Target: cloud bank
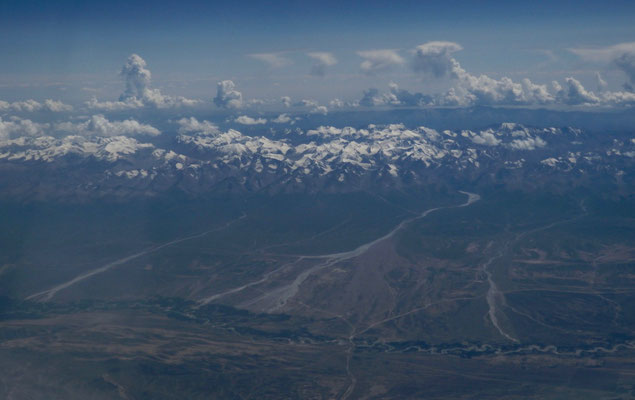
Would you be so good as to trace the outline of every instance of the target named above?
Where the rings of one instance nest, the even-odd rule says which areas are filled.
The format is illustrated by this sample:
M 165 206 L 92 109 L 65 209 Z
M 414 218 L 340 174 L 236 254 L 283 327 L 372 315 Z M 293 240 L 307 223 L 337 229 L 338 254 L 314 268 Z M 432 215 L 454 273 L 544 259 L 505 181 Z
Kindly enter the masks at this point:
M 565 105 L 574 106 L 584 105 L 603 106 L 629 106 L 635 104 L 635 94 L 628 91 L 620 92 L 603 91 L 597 94 L 585 88 L 579 81 L 572 77 L 566 78 L 563 84 L 553 81 L 550 88 L 544 84 L 537 84 L 526 78 L 519 81 L 506 77 L 498 79 L 485 75 L 475 75 L 465 70 L 452 54 L 463 49 L 457 42 L 427 42 L 413 49 L 412 70 L 422 76 L 425 80 L 446 78 L 450 80 L 451 88 L 445 92 L 428 95 L 420 93 L 414 93 L 401 89 L 395 84 L 391 84 L 389 92 L 381 93 L 376 89 L 372 88 L 365 91 L 358 105 L 368 107 L 386 105 L 415 106 L 451 106 L 500 105 L 523 106 Z M 630 71 L 630 55 L 621 53 L 613 62 L 619 63 L 624 71 Z M 602 56 L 618 54 L 612 49 L 610 53 L 602 52 Z M 606 83 L 599 79 L 599 86 L 606 87 Z M 621 46 L 620 50 L 631 47 Z M 595 53 L 590 53 L 596 58 Z
M 139 135 L 154 136 L 162 134 L 158 129 L 150 125 L 141 123 L 133 119 L 128 119 L 121 121 L 110 121 L 102 114 L 91 116 L 87 121 L 80 123 L 74 123 L 70 122 L 58 124 L 55 127 L 56 130 L 71 134 L 86 136 L 115 137 L 113 136 L 135 136 Z
M 129 119 L 118 121 L 110 121 L 104 115 L 98 114 L 90 117 L 86 120 L 82 122 L 76 122 L 70 121 L 54 123 L 40 123 L 14 116 L 6 120 L 0 119 L 0 140 L 7 140 L 19 137 L 36 137 L 67 136 L 100 137 L 131 136 L 157 136 L 162 133 L 156 128 L 150 125 L 141 123 L 133 119 Z
M 73 110 L 72 106 L 59 101 L 48 99 L 41 103 L 31 99 L 23 101 L 13 102 L 0 101 L 0 111 L 27 112 L 45 111 L 54 112 L 69 112 Z

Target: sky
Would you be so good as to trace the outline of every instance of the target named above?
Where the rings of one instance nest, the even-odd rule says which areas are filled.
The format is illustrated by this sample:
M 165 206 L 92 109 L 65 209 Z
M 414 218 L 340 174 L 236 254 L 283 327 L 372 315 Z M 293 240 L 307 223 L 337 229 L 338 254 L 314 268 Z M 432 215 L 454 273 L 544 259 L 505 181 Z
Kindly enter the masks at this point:
M 218 82 L 230 80 L 245 102 L 255 98 L 271 101 L 288 95 L 295 102 L 308 99 L 328 107 L 336 99 L 350 105 L 406 104 L 398 90 L 437 96 L 433 99 L 418 97 L 418 104 L 471 105 L 484 101 L 490 104 L 509 102 L 505 77 L 520 86 L 525 78 L 535 85 L 546 85 L 552 98 L 527 93 L 538 89 L 526 85 L 512 104 L 630 104 L 635 68 L 635 1 L 552 1 L 548 2 L 470 1 L 274 1 L 197 2 L 185 1 L 28 1 L 4 0 L 0 5 L 0 101 L 14 102 L 32 99 L 41 102 L 47 98 L 75 105 L 96 98 L 101 102 L 122 100 L 127 78 L 121 72 L 132 54 L 138 55 L 152 76 L 145 87 L 160 90 L 162 95 L 210 101 L 218 94 Z M 370 93 L 363 102 L 366 91 L 376 87 L 377 95 Z M 490 81 L 476 79 L 485 75 Z

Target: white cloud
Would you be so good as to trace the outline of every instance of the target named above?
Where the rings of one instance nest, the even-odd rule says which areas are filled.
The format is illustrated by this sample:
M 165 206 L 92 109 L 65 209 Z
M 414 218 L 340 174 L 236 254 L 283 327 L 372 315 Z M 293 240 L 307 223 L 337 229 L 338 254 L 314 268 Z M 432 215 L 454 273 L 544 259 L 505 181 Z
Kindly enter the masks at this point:
M 406 106 L 421 106 L 427 104 L 429 104 L 432 100 L 430 96 L 427 96 L 420 93 L 412 93 L 406 90 L 400 89 L 396 83 L 392 82 L 389 85 L 391 95 L 391 101 L 395 102 L 398 104 Z
M 201 104 L 201 101 L 187 98 L 180 96 L 174 97 L 162 95 L 158 89 L 147 92 L 148 96 L 142 99 L 132 98 L 127 99 L 124 101 L 99 101 L 95 96 L 84 104 L 90 109 L 104 111 L 114 111 L 131 110 L 146 107 L 154 107 L 159 109 L 185 107 L 193 107 Z
M 46 134 L 50 126 L 49 124 L 43 124 L 32 121 L 28 119 L 24 119 L 17 117 L 11 117 L 7 120 L 3 120 L 0 116 L 0 140 L 6 140 L 18 137 L 29 136 L 42 136 Z
M 131 54 L 120 72 L 120 76 L 124 79 L 125 89 L 118 101 L 112 102 L 113 101 L 99 102 L 95 97 L 85 104 L 90 108 L 111 111 L 140 108 L 147 106 L 151 106 L 159 108 L 186 106 L 192 106 L 198 103 L 198 101 L 179 97 L 173 97 L 164 95 L 157 89 L 150 88 L 151 78 L 151 72 L 147 69 L 145 60 L 136 54 Z
M 396 50 L 388 49 L 381 49 L 377 50 L 358 51 L 357 54 L 365 60 L 359 65 L 363 72 L 371 75 L 389 70 L 394 66 L 403 64 L 406 61 L 398 54 Z
M 235 121 L 236 122 L 240 124 L 247 125 L 251 125 L 266 124 L 267 120 L 263 118 L 255 118 L 257 119 L 244 115 L 236 118 Z
M 630 91 L 608 92 L 609 91 L 601 93 L 601 99 L 604 105 L 621 106 L 631 106 L 635 105 L 635 93 Z
M 50 111 L 55 112 L 68 112 L 73 110 L 73 107 L 64 103 L 60 101 L 55 101 L 50 99 L 46 99 L 44 103 L 44 108 Z
M 481 145 L 492 146 L 497 146 L 502 141 L 496 137 L 491 131 L 483 131 L 479 134 L 475 135 L 470 138 L 473 143 Z
M 554 81 L 550 91 L 546 85 L 536 84 L 527 79 L 515 82 L 508 78 L 494 79 L 485 75 L 477 76 L 472 75 L 463 70 L 457 62 L 455 84 L 447 92 L 430 95 L 419 93 L 413 93 L 399 88 L 396 84 L 391 83 L 389 92 L 380 92 L 374 88 L 366 90 L 357 105 L 368 107 L 387 105 L 396 106 L 424 106 L 428 105 L 443 106 L 505 105 L 546 105 L 555 104 L 575 106 L 581 105 L 603 107 L 617 106 L 622 107 L 635 105 L 635 92 L 625 91 L 603 91 L 597 94 L 588 90 L 577 80 L 571 77 L 566 78 L 564 84 Z
M 102 140 L 99 147 L 100 147 L 96 154 L 99 158 L 104 158 L 110 161 L 115 161 L 126 155 L 134 154 L 140 150 L 145 149 L 151 149 L 155 146 L 149 143 L 141 143 L 133 138 L 125 136 L 114 136 Z
M 291 63 L 287 58 L 283 57 L 283 53 L 278 52 L 274 53 L 259 53 L 249 54 L 249 56 L 253 58 L 263 62 L 267 64 L 273 68 L 279 68 L 287 65 Z
M 230 80 L 225 80 L 217 83 L 217 95 L 213 100 L 216 105 L 220 108 L 231 109 L 241 108 L 243 105 L 242 93 L 236 90 L 234 82 Z
M 333 54 L 328 52 L 311 52 L 306 54 L 315 61 L 311 69 L 310 74 L 316 76 L 325 76 L 327 68 L 337 64 L 337 60 Z
M 41 104 L 34 100 L 27 100 L 25 101 L 15 102 L 11 105 L 14 110 L 19 111 L 26 111 L 31 112 L 36 111 L 41 109 Z
M 206 120 L 200 121 L 193 117 L 188 118 L 183 118 L 177 121 L 180 127 L 178 132 L 182 134 L 194 132 L 200 135 L 213 135 L 220 134 L 219 128 L 214 124 Z
M 133 119 L 129 119 L 121 121 L 110 121 L 100 114 L 91 116 L 87 121 L 79 123 L 68 122 L 60 123 L 55 125 L 55 130 L 61 132 L 68 134 L 76 134 L 84 136 L 97 136 L 104 137 L 127 136 L 143 135 L 154 136 L 160 135 L 161 131 L 150 125 L 141 123 Z
M 310 108 L 309 113 L 314 114 L 322 114 L 327 115 L 328 111 L 327 107 L 319 105 L 320 104 L 316 101 L 311 99 L 303 99 L 293 104 L 294 107 Z
M 530 151 L 539 148 L 545 147 L 547 143 L 539 137 L 534 138 L 530 137 L 523 139 L 516 139 L 509 143 L 508 145 L 511 149 L 516 150 L 525 150 Z
M 634 102 L 627 92 L 605 92 L 599 95 L 585 89 L 579 81 L 571 77 L 565 79 L 564 86 L 555 81 L 552 85 L 553 91 L 548 90 L 547 85 L 535 83 L 526 78 L 518 82 L 506 77 L 497 79 L 484 75 L 476 76 L 465 70 L 456 59 L 452 58 L 453 53 L 463 48 L 454 42 L 428 42 L 417 47 L 414 51 L 413 69 L 430 77 L 450 77 L 453 81 L 453 87 L 445 93 L 430 97 L 420 97 L 419 103 L 430 103 L 438 105 L 466 106 L 475 105 L 543 105 L 554 104 L 577 105 L 628 105 Z M 628 64 L 624 51 L 631 49 L 631 44 L 625 44 L 609 49 L 586 51 L 576 51 L 588 57 L 610 57 L 621 52 L 623 64 Z M 399 104 L 407 104 L 402 98 L 409 92 L 400 93 L 391 89 L 392 94 L 397 98 Z M 599 75 L 595 78 L 601 88 L 605 88 L 606 84 Z M 410 97 L 411 104 L 415 98 Z
M 412 93 L 406 90 L 400 89 L 398 85 L 391 82 L 389 85 L 389 92 L 381 93 L 376 88 L 371 88 L 365 91 L 364 92 L 363 96 L 358 103 L 360 106 L 369 107 L 385 105 L 402 106 L 421 106 L 433 103 L 433 100 L 431 96 L 424 95 L 420 93 Z
M 294 104 L 294 106 L 301 107 L 314 107 L 318 106 L 318 105 L 317 101 L 309 99 L 303 99 Z
M 136 54 L 131 54 L 126 61 L 120 72 L 125 84 L 125 89 L 117 101 L 109 101 L 101 102 L 94 97 L 86 103 L 87 108 L 106 111 L 113 111 L 126 110 L 147 107 L 165 108 L 180 107 L 189 107 L 197 105 L 200 101 L 186 98 L 181 96 L 175 97 L 163 95 L 159 89 L 153 89 L 150 87 L 151 81 L 151 72 L 146 68 L 147 64 L 143 58 Z
M 328 111 L 327 107 L 323 106 L 316 106 L 309 112 L 312 114 L 321 114 L 325 115 L 329 112 Z
M 282 114 L 281 114 L 274 119 L 271 120 L 271 122 L 276 123 L 285 124 L 291 122 L 291 118 L 288 114 L 284 113 Z
M 434 41 L 419 45 L 413 51 L 413 59 L 412 66 L 414 71 L 421 73 L 430 78 L 442 78 L 447 77 L 453 79 L 453 87 L 445 93 L 434 96 L 427 96 L 402 90 L 391 88 L 391 93 L 397 100 L 397 104 L 412 105 L 430 104 L 460 106 L 508 104 L 510 105 L 547 104 L 554 102 L 554 96 L 549 93 L 546 85 L 535 84 L 528 79 L 524 79 L 520 82 L 515 82 L 511 79 L 506 77 L 495 79 L 485 75 L 476 76 L 466 71 L 457 60 L 452 57 L 453 53 L 463 49 L 460 45 L 454 42 Z
M 384 105 L 389 104 L 397 105 L 398 104 L 389 94 L 385 93 L 384 94 L 380 93 L 378 89 L 374 88 L 370 88 L 364 91 L 363 95 L 359 102 L 359 105 L 365 107 L 371 107 Z
M 592 104 L 600 102 L 600 100 L 593 92 L 587 91 L 579 81 L 572 77 L 565 78 L 565 86 L 563 87 L 558 83 L 554 81 L 553 85 L 557 92 L 556 95 L 558 101 L 565 104 L 571 105 L 588 104 Z
M 290 107 L 291 105 L 291 98 L 288 96 L 285 96 L 281 97 L 281 103 L 286 107 Z
M 455 94 L 459 96 L 460 102 L 464 104 L 490 105 L 499 104 L 519 105 L 538 104 L 548 104 L 554 101 L 553 95 L 550 94 L 546 85 L 533 84 L 529 79 L 524 79 L 519 83 L 512 80 L 506 77 L 499 79 L 495 79 L 485 75 L 476 76 L 471 74 L 464 70 L 456 60 L 452 59 L 453 62 L 452 73 L 457 79 L 457 85 Z
M 260 106 L 266 104 L 267 104 L 268 101 L 264 99 L 256 98 L 251 99 L 247 100 L 247 106 Z
M 453 72 L 454 61 L 450 54 L 463 49 L 460 45 L 454 42 L 438 41 L 431 41 L 417 46 L 414 51 L 413 68 L 415 72 L 420 72 L 438 78 L 444 77 Z
M 64 122 L 52 124 L 34 122 L 28 119 L 22 119 L 18 117 L 12 117 L 7 120 L 0 119 L 0 139 L 7 139 L 19 137 L 38 137 L 56 135 L 73 135 L 106 137 L 144 135 L 155 136 L 162 132 L 150 125 L 139 123 L 138 121 L 131 119 L 120 121 L 110 121 L 102 115 L 94 115 L 84 122 Z
M 335 98 L 329 102 L 329 106 L 332 108 L 340 108 L 344 107 L 344 102 L 341 100 L 337 98 Z
M 142 99 L 150 88 L 151 76 L 151 72 L 147 69 L 145 60 L 136 54 L 132 54 L 128 58 L 121 70 L 119 74 L 123 77 L 125 84 L 125 91 L 120 97 L 120 101 L 124 101 L 133 98 Z
M 60 112 L 65 112 L 72 111 L 73 107 L 60 101 L 48 99 L 41 103 L 34 100 L 30 99 L 28 100 L 9 103 L 5 101 L 0 101 L 0 111 L 29 112 L 41 111 Z

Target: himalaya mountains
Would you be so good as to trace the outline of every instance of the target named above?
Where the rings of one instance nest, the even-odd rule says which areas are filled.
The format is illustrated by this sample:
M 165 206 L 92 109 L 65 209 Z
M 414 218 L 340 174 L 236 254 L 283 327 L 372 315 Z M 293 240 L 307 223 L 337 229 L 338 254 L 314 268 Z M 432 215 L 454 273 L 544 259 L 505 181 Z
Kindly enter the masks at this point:
M 536 128 L 513 123 L 505 123 L 478 130 L 446 130 L 400 124 L 367 125 L 363 127 L 320 125 L 310 128 L 293 125 L 293 117 L 283 115 L 278 117 L 292 123 L 266 125 L 253 118 L 244 117 L 257 122 L 240 127 L 221 129 L 216 123 L 192 117 L 171 120 L 167 131 L 162 132 L 153 126 L 130 119 L 118 121 L 97 115 L 80 122 L 43 124 L 15 117 L 0 122 L 0 191 L 3 198 L 77 200 L 103 198 L 121 199 L 159 195 L 174 190 L 193 195 L 230 192 L 341 192 L 390 189 L 433 184 L 437 186 L 502 184 L 516 188 L 539 186 L 555 189 L 590 184 L 601 175 L 603 183 L 627 190 L 632 187 L 635 141 L 630 134 L 588 134 L 576 128 Z

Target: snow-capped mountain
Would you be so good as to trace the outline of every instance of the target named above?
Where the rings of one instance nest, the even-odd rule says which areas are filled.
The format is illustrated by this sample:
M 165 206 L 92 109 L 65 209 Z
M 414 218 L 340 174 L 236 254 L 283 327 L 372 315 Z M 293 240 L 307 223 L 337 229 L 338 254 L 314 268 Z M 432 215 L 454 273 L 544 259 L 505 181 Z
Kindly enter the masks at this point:
M 371 188 L 395 188 L 411 185 L 495 182 L 508 184 L 550 186 L 582 184 L 598 174 L 610 176 L 610 182 L 620 186 L 632 181 L 633 162 L 635 158 L 635 139 L 622 135 L 591 136 L 575 128 L 533 128 L 509 122 L 483 130 L 441 131 L 424 127 L 407 127 L 402 124 L 370 125 L 364 128 L 321 126 L 310 129 L 263 130 L 263 135 L 247 135 L 233 129 L 221 130 L 211 122 L 185 118 L 178 121 L 178 132 L 170 138 L 158 141 L 152 127 L 141 125 L 134 127 L 142 136 L 131 137 L 123 126 L 116 136 L 102 136 L 102 131 L 93 129 L 92 134 L 64 134 L 64 126 L 58 126 L 53 136 L 37 130 L 29 135 L 6 135 L 0 142 L 0 166 L 3 197 L 17 195 L 37 198 L 87 196 L 93 197 L 142 195 L 150 197 L 175 188 L 190 194 L 223 191 L 347 191 Z

